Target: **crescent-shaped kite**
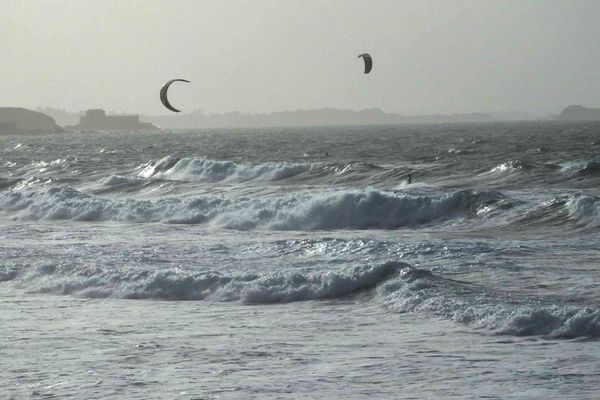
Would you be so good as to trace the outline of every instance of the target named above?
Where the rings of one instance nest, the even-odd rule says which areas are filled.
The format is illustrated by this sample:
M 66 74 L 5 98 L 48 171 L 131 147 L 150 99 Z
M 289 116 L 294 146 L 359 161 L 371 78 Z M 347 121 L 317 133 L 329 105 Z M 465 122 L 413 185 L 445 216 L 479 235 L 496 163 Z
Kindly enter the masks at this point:
M 372 57 L 367 53 L 362 53 L 364 54 L 360 54 L 357 58 L 363 58 L 365 66 L 364 73 L 364 74 L 368 74 L 371 71 L 372 67 Z
M 172 79 L 165 83 L 165 85 L 161 88 L 160 93 L 160 99 L 163 105 L 168 109 L 174 112 L 179 112 L 181 111 L 177 109 L 172 106 L 169 102 L 167 97 L 167 93 L 169 86 L 173 83 L 178 81 L 183 82 L 190 83 L 190 81 L 183 79 Z

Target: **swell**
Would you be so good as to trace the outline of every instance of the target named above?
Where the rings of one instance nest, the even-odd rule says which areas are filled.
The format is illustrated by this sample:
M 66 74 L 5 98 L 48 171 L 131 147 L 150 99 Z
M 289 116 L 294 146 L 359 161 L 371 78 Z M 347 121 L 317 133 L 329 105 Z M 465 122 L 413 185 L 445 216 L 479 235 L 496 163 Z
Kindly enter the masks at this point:
M 561 169 L 562 171 L 573 175 L 586 176 L 596 176 L 600 175 L 600 156 L 596 156 L 588 160 L 579 160 L 567 162 L 560 164 Z
M 524 158 L 506 159 L 491 166 L 482 167 L 486 162 L 481 157 L 442 162 L 419 164 L 406 163 L 398 165 L 352 161 L 288 162 L 245 162 L 195 157 L 181 157 L 170 155 L 156 161 L 150 161 L 135 167 L 128 165 L 127 160 L 117 160 L 117 164 L 106 169 L 106 164 L 114 161 L 99 158 L 69 157 L 44 160 L 28 160 L 23 163 L 10 162 L 11 179 L 63 182 L 73 181 L 81 183 L 82 187 L 88 187 L 93 183 L 95 193 L 127 192 L 131 193 L 151 187 L 157 182 L 165 181 L 231 185 L 274 184 L 279 185 L 302 184 L 358 186 L 379 185 L 394 187 L 405 182 L 408 174 L 412 174 L 416 183 L 433 184 L 448 187 L 472 187 L 522 188 L 524 184 L 528 187 L 554 185 L 573 187 L 584 187 L 600 177 L 600 159 L 596 156 L 588 159 L 562 162 Z M 0 184 L 0 189 L 4 190 L 15 182 L 7 182 L 4 177 Z
M 434 178 L 442 183 L 447 182 L 453 186 L 460 185 L 470 185 L 490 187 L 521 189 L 525 188 L 553 186 L 575 188 L 583 188 L 594 185 L 600 175 L 600 158 L 596 157 L 586 160 L 578 160 L 563 162 L 536 159 L 536 157 L 520 159 L 511 159 L 500 162 L 490 167 L 477 167 L 486 161 L 482 159 L 468 160 L 448 166 L 446 168 L 437 170 Z
M 543 203 L 537 208 L 528 212 L 513 222 L 513 225 L 518 225 L 527 227 L 551 226 L 576 229 L 595 229 L 600 228 L 600 198 L 584 193 L 577 193 L 567 196 L 559 196 Z

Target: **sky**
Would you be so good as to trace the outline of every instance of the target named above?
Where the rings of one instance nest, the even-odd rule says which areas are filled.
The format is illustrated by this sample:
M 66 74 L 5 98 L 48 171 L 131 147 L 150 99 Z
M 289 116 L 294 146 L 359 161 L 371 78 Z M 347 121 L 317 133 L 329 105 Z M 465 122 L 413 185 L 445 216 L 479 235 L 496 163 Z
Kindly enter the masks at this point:
M 96 107 L 123 113 L 168 114 L 159 101 L 159 89 L 168 79 L 183 78 L 192 82 L 174 84 L 168 93 L 172 104 L 183 111 L 203 110 L 208 113 L 238 111 L 251 113 L 328 107 L 358 110 L 372 107 L 406 115 L 447 113 L 522 111 L 535 114 L 556 113 L 571 103 L 600 108 L 600 1 L 456 0 L 297 0 L 167 0 L 85 0 L 2 0 L 0 19 L 0 51 L 3 60 L 0 75 L 0 106 L 35 108 L 45 106 L 75 111 Z M 373 72 L 364 76 L 362 61 L 356 57 L 365 51 L 373 56 Z

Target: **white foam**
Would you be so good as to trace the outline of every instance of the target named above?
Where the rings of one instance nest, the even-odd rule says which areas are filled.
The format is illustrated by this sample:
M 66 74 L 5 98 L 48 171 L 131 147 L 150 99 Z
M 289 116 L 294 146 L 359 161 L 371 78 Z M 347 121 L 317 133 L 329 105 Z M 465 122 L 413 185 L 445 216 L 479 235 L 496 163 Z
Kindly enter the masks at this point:
M 127 186 L 136 184 L 144 181 L 142 178 L 136 177 L 117 175 L 111 175 L 101 180 L 101 186 Z
M 594 196 L 583 194 L 569 196 L 569 197 L 565 204 L 571 218 L 575 219 L 578 223 L 587 227 L 600 227 L 600 199 Z
M 427 274 L 408 267 L 402 271 L 397 278 L 386 282 L 380 288 L 381 292 L 388 296 L 387 305 L 392 310 L 403 313 L 407 312 L 431 314 L 476 327 L 491 330 L 499 334 L 522 336 L 537 335 L 568 338 L 585 336 L 600 337 L 600 310 L 588 307 L 548 303 L 533 299 L 504 296 L 500 293 L 492 293 L 453 281 L 443 279 L 431 274 Z
M 147 270 L 124 270 L 116 268 L 101 269 L 60 265 L 41 265 L 27 272 L 19 281 L 20 286 L 31 292 L 60 294 L 94 298 L 111 297 L 137 299 L 189 300 L 238 301 L 248 304 L 265 304 L 324 299 L 342 298 L 358 291 L 372 288 L 396 274 L 399 269 L 406 267 L 404 263 L 387 263 L 380 265 L 373 265 L 350 267 L 338 271 L 310 272 L 289 271 L 261 274 L 240 274 L 228 276 L 213 271 L 207 272 L 187 272 L 176 269 L 163 271 Z
M 234 229 L 305 230 L 340 229 L 393 229 L 401 227 L 470 219 L 476 217 L 482 208 L 491 207 L 504 201 L 503 196 L 495 192 L 459 191 L 440 196 L 427 197 L 373 190 L 335 190 L 321 194 L 294 193 L 285 195 L 228 199 L 210 196 L 168 197 L 155 200 L 113 199 L 86 194 L 69 187 L 54 187 L 44 192 L 8 191 L 0 194 L 0 209 L 14 213 L 19 219 L 30 220 L 57 219 L 87 221 L 106 221 L 159 222 L 193 224 L 209 222 L 217 226 Z
M 595 174 L 600 172 L 600 157 L 595 157 L 589 160 L 579 160 L 567 162 L 560 164 L 562 171 L 567 173 L 584 175 L 589 174 Z
M 273 181 L 285 179 L 310 170 L 310 164 L 303 164 L 283 162 L 272 162 L 253 164 L 236 163 L 232 161 L 220 161 L 203 158 L 184 158 L 180 159 L 170 156 L 162 159 L 155 164 L 147 164 L 139 176 L 176 180 L 199 182 L 243 182 L 255 180 Z
M 500 174 L 513 173 L 522 170 L 528 166 L 519 160 L 510 160 L 500 164 L 494 167 L 488 171 L 488 174 Z

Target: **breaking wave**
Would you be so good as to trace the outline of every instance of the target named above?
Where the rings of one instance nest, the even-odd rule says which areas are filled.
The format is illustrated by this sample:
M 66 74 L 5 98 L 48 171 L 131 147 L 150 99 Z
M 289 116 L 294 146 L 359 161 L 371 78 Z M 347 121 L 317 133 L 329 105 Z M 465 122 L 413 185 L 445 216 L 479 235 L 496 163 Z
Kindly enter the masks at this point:
M 488 171 L 487 170 L 487 174 L 511 174 L 520 171 L 525 170 L 529 170 L 533 168 L 533 166 L 520 160 L 510 160 L 501 164 L 497 165 Z
M 342 298 L 364 290 L 373 288 L 396 274 L 406 264 L 389 262 L 381 265 L 348 267 L 339 271 L 315 272 L 307 273 L 294 271 L 278 272 L 261 275 L 253 273 L 242 273 L 235 275 L 225 275 L 215 271 L 205 272 L 174 270 L 159 271 L 147 269 L 131 270 L 124 270 L 116 268 L 103 269 L 91 267 L 78 267 L 62 265 L 43 265 L 32 269 L 19 278 L 18 285 L 30 292 L 69 295 L 91 298 L 111 297 L 133 299 L 242 301 L 246 304 L 262 304 L 283 303 L 312 300 Z M 18 279 L 15 275 L 10 279 Z
M 297 182 L 311 181 L 329 186 L 337 184 L 363 182 L 367 184 L 377 184 L 382 183 L 397 184 L 399 180 L 404 180 L 407 173 L 411 172 L 413 168 L 390 165 L 382 166 L 365 162 L 338 162 L 326 163 L 322 162 L 308 163 L 282 162 L 269 162 L 253 164 L 230 161 L 221 161 L 204 158 L 181 158 L 173 156 L 168 156 L 156 162 L 150 162 L 139 167 L 138 177 L 145 178 L 204 183 L 218 183 L 277 182 L 293 179 Z
M 497 293 L 491 293 L 464 283 L 441 278 L 427 271 L 406 267 L 396 278 L 381 284 L 380 290 L 388 296 L 386 303 L 391 310 L 402 313 L 410 312 L 430 314 L 481 329 L 488 329 L 498 334 L 522 336 L 545 336 L 561 338 L 588 337 L 600 337 L 600 310 L 592 307 L 567 305 L 526 298 L 518 299 L 513 296 Z
M 561 164 L 563 172 L 579 175 L 600 175 L 600 155 L 589 160 L 572 161 L 567 163 Z
M 155 163 L 145 165 L 139 175 L 146 178 L 156 178 L 197 182 L 243 182 L 255 180 L 274 181 L 285 179 L 310 170 L 310 164 L 303 164 L 284 162 L 277 163 L 273 162 L 254 164 L 239 164 L 232 161 L 220 161 L 203 158 L 180 158 L 172 156 L 168 156 Z
M 188 224 L 210 223 L 218 226 L 232 229 L 311 230 L 336 229 L 394 229 L 403 227 L 446 222 L 459 222 L 488 215 L 495 209 L 511 208 L 512 202 L 499 192 L 479 192 L 465 190 L 437 196 L 415 196 L 375 190 L 344 190 L 332 191 L 321 194 L 298 194 L 228 199 L 210 196 L 168 197 L 156 200 L 112 199 L 83 193 L 69 187 L 53 187 L 45 191 L 8 191 L 0 194 L 0 210 L 12 213 L 16 219 L 29 220 L 123 221 L 143 223 L 148 222 L 158 222 Z
M 415 268 L 403 262 L 387 262 L 382 264 L 346 267 L 336 271 L 304 271 L 288 270 L 269 273 L 243 273 L 227 275 L 216 271 L 193 271 L 178 269 L 157 270 L 152 268 L 123 269 L 118 267 L 78 266 L 63 264 L 47 264 L 34 267 L 20 275 L 10 269 L 0 276 L 3 281 L 11 280 L 29 293 L 47 293 L 92 298 L 156 299 L 174 301 L 206 300 L 211 301 L 238 301 L 245 304 L 269 304 L 316 300 L 339 299 L 365 292 L 373 294 L 391 311 L 401 313 L 414 313 L 446 319 L 478 329 L 486 329 L 496 334 L 520 336 L 542 336 L 559 338 L 600 337 L 600 310 L 592 307 L 565 304 L 504 293 L 437 276 L 428 270 Z
M 15 186 L 20 183 L 23 180 L 19 178 L 8 178 L 0 177 L 0 190 L 5 190 Z

